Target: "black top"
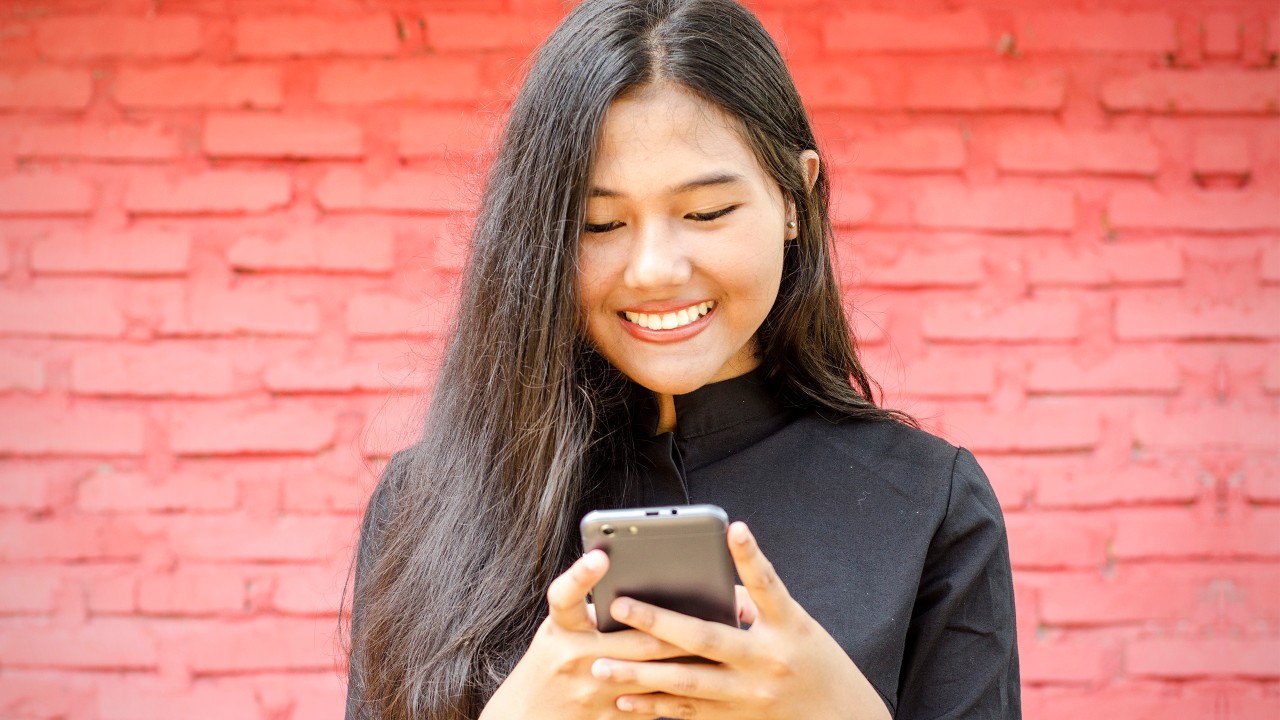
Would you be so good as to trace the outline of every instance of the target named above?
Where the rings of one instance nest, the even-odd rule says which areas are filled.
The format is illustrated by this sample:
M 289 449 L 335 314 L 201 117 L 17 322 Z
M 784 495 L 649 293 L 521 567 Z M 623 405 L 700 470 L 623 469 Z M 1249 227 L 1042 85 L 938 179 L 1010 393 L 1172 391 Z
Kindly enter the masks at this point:
M 637 456 L 629 468 L 617 468 L 601 479 L 606 483 L 629 477 L 616 502 L 619 507 L 703 503 L 722 506 L 731 520 L 745 520 L 793 597 L 847 652 L 898 719 L 1021 718 L 1019 671 L 1011 571 L 1002 513 L 988 481 L 971 454 L 925 432 L 890 421 L 833 421 L 779 401 L 758 372 L 706 386 L 675 399 L 677 430 L 657 435 L 657 406 L 651 393 L 638 392 L 632 405 Z
M 746 521 L 792 596 L 843 647 L 885 701 L 895 718 L 1021 718 L 1012 578 L 1003 516 L 991 486 L 972 454 L 923 431 L 888 421 L 832 421 L 779 402 L 757 372 L 707 386 L 675 399 L 677 430 L 656 435 L 657 407 L 652 399 L 633 416 L 640 460 L 622 506 L 710 503 L 723 507 L 731 520 Z

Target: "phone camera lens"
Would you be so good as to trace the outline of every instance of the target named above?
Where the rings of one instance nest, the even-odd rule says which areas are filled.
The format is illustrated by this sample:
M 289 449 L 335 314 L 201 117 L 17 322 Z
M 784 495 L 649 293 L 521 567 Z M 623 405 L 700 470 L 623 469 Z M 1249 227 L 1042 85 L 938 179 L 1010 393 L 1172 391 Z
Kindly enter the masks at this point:
M 604 535 L 609 536 L 613 535 L 615 532 L 615 528 L 611 525 L 602 525 L 601 531 Z

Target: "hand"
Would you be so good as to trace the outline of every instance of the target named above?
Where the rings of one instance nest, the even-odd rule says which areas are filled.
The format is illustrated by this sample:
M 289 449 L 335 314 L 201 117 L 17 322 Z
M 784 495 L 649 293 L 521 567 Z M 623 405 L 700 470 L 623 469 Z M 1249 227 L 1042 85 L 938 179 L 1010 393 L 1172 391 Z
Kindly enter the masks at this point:
M 642 661 L 606 656 L 592 664 L 594 676 L 613 685 L 617 708 L 630 718 L 662 716 L 683 719 L 775 720 L 801 718 L 887 719 L 891 716 L 879 695 L 837 642 L 791 597 L 744 523 L 736 522 L 729 529 L 729 547 L 738 572 L 756 608 L 757 617 L 749 630 L 741 630 L 718 623 L 704 621 L 627 598 L 617 598 L 611 607 L 612 615 L 625 624 L 693 654 L 715 661 L 718 665 Z
M 616 708 L 615 699 L 619 692 L 646 692 L 641 686 L 625 683 L 602 683 L 590 674 L 591 664 L 601 656 L 639 662 L 685 656 L 688 651 L 635 629 L 601 634 L 595 626 L 594 609 L 585 600 L 587 594 L 608 570 L 608 557 L 603 551 L 595 550 L 582 557 L 552 582 L 547 591 L 549 614 L 536 633 L 525 654 L 489 701 L 481 715 L 482 720 L 517 718 L 524 719 L 589 720 L 632 718 Z

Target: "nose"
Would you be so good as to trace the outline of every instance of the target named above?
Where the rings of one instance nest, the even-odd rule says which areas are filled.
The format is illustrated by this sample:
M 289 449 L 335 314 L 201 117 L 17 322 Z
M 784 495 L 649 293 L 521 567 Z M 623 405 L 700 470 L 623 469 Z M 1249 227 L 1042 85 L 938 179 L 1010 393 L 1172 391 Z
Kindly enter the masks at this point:
M 633 235 L 628 262 L 624 275 L 624 281 L 628 288 L 645 290 L 681 286 L 691 279 L 692 265 L 684 250 L 684 245 L 676 232 L 662 223 L 647 223 Z

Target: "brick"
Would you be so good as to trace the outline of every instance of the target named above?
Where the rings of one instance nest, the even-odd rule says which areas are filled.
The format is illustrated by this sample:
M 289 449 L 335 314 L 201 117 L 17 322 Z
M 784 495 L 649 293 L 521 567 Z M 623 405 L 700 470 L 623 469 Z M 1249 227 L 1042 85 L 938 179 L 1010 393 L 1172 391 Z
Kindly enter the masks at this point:
M 283 568 L 277 574 L 275 588 L 272 598 L 272 606 L 278 611 L 284 613 L 335 617 L 342 607 L 344 586 L 347 580 L 346 572 L 327 568 Z
M 144 417 L 136 411 L 113 410 L 86 404 L 62 407 L 47 403 L 11 397 L 0 402 L 0 452 L 21 455 L 122 455 L 127 456 L 140 455 L 144 448 Z
M 1167 689 L 1128 684 L 1110 688 L 1055 688 L 1046 685 L 1041 688 L 1027 687 L 1023 694 L 1023 707 L 1027 717 L 1034 717 L 1040 720 L 1074 720 L 1091 717 L 1113 717 L 1128 720 L 1202 720 L 1213 717 L 1220 707 L 1219 698 L 1206 694 L 1201 696 L 1171 695 Z M 1255 717 L 1247 714 L 1238 715 L 1232 713 L 1228 717 Z
M 839 52 L 936 52 L 985 51 L 995 47 L 997 38 L 983 14 L 975 9 L 942 13 L 925 13 L 904 14 L 880 12 L 843 13 L 824 20 L 822 30 L 823 43 L 829 50 Z
M 5 615 L 28 614 L 50 614 L 55 605 L 57 591 L 63 582 L 60 568 L 45 566 L 8 566 L 3 573 L 4 582 L 0 582 L 0 614 Z
M 1066 638 L 1051 640 L 1036 640 L 1024 643 L 1019 639 L 1020 680 L 1031 688 L 1043 683 L 1063 684 L 1068 683 L 1095 686 L 1104 680 L 1108 674 L 1110 657 L 1106 648 L 1097 643 L 1081 639 Z
M 167 160 L 181 157 L 182 151 L 179 136 L 168 128 L 155 123 L 142 124 L 65 122 L 61 123 L 33 123 L 20 128 L 17 134 L 14 153 L 19 157 L 44 158 L 83 158 L 97 160 Z
M 1264 372 L 1262 384 L 1264 389 L 1270 393 L 1280 393 L 1280 359 L 1273 355 L 1266 365 Z
M 254 520 L 242 515 L 214 516 L 185 515 L 172 517 L 166 532 L 169 549 L 182 560 L 219 561 L 297 561 L 310 562 L 329 559 L 352 548 L 359 525 L 349 517 L 299 516 L 278 516 L 263 520 Z
M 383 55 L 395 54 L 400 46 L 393 18 L 370 12 L 347 16 L 317 15 L 274 15 L 238 17 L 235 24 L 235 48 L 238 55 L 249 57 L 287 57 Z
M 192 56 L 200 50 L 201 42 L 200 24 L 196 16 L 170 15 L 147 17 L 134 17 L 103 15 L 78 15 L 74 16 L 53 17 L 37 23 L 36 42 L 42 56 L 58 60 L 81 60 L 114 57 L 137 58 L 180 58 Z
M 1156 467 L 1134 465 L 1116 469 L 1086 467 L 1059 474 L 1052 474 L 1038 478 L 1035 496 L 1037 507 L 1052 508 L 1102 508 L 1123 505 L 1162 503 L 1193 503 L 1200 495 L 1201 487 L 1195 474 Z
M 360 170 L 342 168 L 329 171 L 320 181 L 315 190 L 316 199 L 324 210 L 336 211 L 351 210 L 375 210 L 401 212 L 451 212 L 465 209 L 470 201 L 466 196 L 466 184 L 471 181 L 446 172 L 422 170 L 401 170 L 382 178 L 370 178 Z
M 477 51 L 511 49 L 531 50 L 539 45 L 555 27 L 560 17 L 553 15 L 524 16 L 511 14 L 471 13 L 440 13 L 428 16 L 426 34 L 429 45 L 437 51 Z
M 1280 214 L 1274 209 L 1280 206 L 1280 195 L 1269 195 L 1262 192 L 1204 192 L 1173 196 L 1146 189 L 1117 191 L 1107 204 L 1107 218 L 1113 227 L 1121 228 L 1180 229 L 1214 232 L 1224 232 L 1274 229 L 1280 227 Z
M 20 621 L 0 620 L 0 656 L 4 656 L 6 668 L 49 668 L 117 671 L 155 669 L 159 662 L 159 645 L 146 623 L 136 619 L 96 618 L 84 625 L 69 627 L 26 619 Z
M 11 262 L 9 256 L 8 250 L 3 243 L 0 243 L 0 277 L 7 275 L 11 267 Z
M 1042 452 L 1075 450 L 1095 447 L 1101 440 L 1101 419 L 1097 411 L 1076 405 L 1041 405 L 1015 412 L 990 410 L 985 408 L 951 407 L 946 409 L 943 417 L 947 430 L 946 435 L 955 442 L 976 451 L 1009 452 Z
M 1174 339 L 1271 339 L 1280 337 L 1280 295 L 1269 293 L 1252 302 L 1240 301 L 1228 305 L 1219 303 L 1190 305 L 1176 296 L 1151 294 L 1143 296 L 1124 296 L 1116 299 L 1114 322 L 1117 337 L 1127 340 Z
M 1252 170 L 1252 155 L 1247 138 L 1236 135 L 1213 134 L 1197 136 L 1194 141 L 1191 164 L 1193 172 L 1199 176 L 1247 176 Z
M 0 289 L 0 333 L 10 335 L 29 335 L 36 336 L 110 338 L 120 337 L 125 329 L 125 320 L 113 295 L 100 291 L 85 290 L 74 294 L 45 291 L 7 291 Z
M 65 486 L 66 473 L 58 470 L 59 466 L 40 461 L 30 462 L 10 462 L 0 462 L 0 509 L 46 511 L 52 510 L 53 500 L 61 499 L 59 490 Z
M 1241 49 L 1241 33 L 1242 27 L 1240 19 L 1235 14 L 1215 12 L 1206 16 L 1201 23 L 1201 30 L 1203 38 L 1203 51 L 1205 56 L 1211 58 L 1227 58 L 1239 56 Z
M 335 707 L 345 707 L 346 690 L 344 681 L 329 670 L 328 672 L 315 675 L 313 680 L 304 684 L 295 679 L 303 676 L 292 674 L 287 685 L 295 712 L 295 716 L 301 718 L 322 718 Z
M 384 392 L 397 387 L 402 387 L 395 378 L 387 376 L 377 363 L 343 363 L 312 360 L 286 360 L 272 364 L 263 373 L 264 386 L 274 393 L 343 392 Z
M 94 188 L 92 183 L 80 177 L 46 172 L 19 172 L 0 177 L 0 215 L 80 215 L 92 212 L 94 205 Z
M 850 142 L 838 144 L 829 148 L 827 161 L 836 167 L 878 171 L 903 172 L 957 170 L 963 168 L 967 160 L 967 150 L 961 130 L 946 128 L 913 128 L 894 132 L 881 132 L 859 137 Z
M 269 671 L 332 671 L 339 651 L 335 644 L 336 627 L 332 617 L 314 619 L 260 618 L 237 622 L 185 621 L 181 627 L 165 628 L 166 657 L 175 657 L 197 674 L 217 674 Z
M 0 72 L 0 109 L 79 110 L 87 107 L 93 96 L 93 78 L 88 70 L 39 67 L 32 69 Z
M 867 222 L 876 210 L 876 200 L 869 193 L 838 187 L 833 187 L 830 205 L 830 213 L 833 225 L 837 227 L 848 227 L 857 226 Z
M 130 178 L 124 200 L 125 209 L 132 213 L 149 214 L 250 213 L 263 212 L 284 206 L 290 201 L 292 193 L 289 175 L 275 171 L 227 170 L 216 169 L 180 177 L 173 177 L 162 174 L 135 174 Z
M 1069 230 L 1075 226 L 1075 197 L 1071 191 L 1058 188 L 1035 185 L 1006 185 L 991 187 L 972 187 L 951 184 L 931 183 L 919 189 L 915 203 L 914 215 L 916 222 L 925 227 L 942 228 L 981 229 L 1008 232 L 1029 232 L 1049 230 Z
M 283 103 L 283 75 L 280 67 L 243 65 L 227 66 L 200 63 L 149 67 L 135 66 L 121 67 L 117 72 L 114 87 L 114 98 L 125 107 L 149 108 L 246 108 L 269 109 L 279 108 Z
M 1129 642 L 1126 653 L 1126 671 L 1133 676 L 1169 679 L 1233 676 L 1274 679 L 1280 676 L 1280 641 L 1269 638 L 1148 638 L 1134 638 Z
M 247 334 L 262 335 L 311 336 L 320 332 L 319 308 L 314 302 L 295 299 L 265 290 L 234 289 L 218 291 L 194 290 L 181 306 L 169 309 L 161 318 L 157 331 L 162 336 L 209 336 Z
M 1087 173 L 1109 175 L 1129 175 L 1152 176 L 1160 169 L 1160 152 L 1149 135 L 1144 133 L 1046 130 L 1048 131 L 1015 131 L 1000 133 L 996 150 L 996 164 L 1001 170 L 1017 172 L 1068 174 Z
M 1280 451 L 1280 417 L 1273 414 L 1216 408 L 1202 411 L 1171 414 L 1149 411 L 1135 414 L 1133 422 L 1135 441 L 1144 446 L 1185 448 L 1204 447 L 1233 447 L 1266 450 L 1273 452 Z
M 33 243 L 29 257 L 30 268 L 36 273 L 71 274 L 173 275 L 186 273 L 189 267 L 191 252 L 191 239 L 188 234 L 169 230 L 134 229 L 122 232 L 84 231 L 61 230 Z
M 911 362 L 904 370 L 903 393 L 913 396 L 936 397 L 989 397 L 995 388 L 996 369 L 989 357 L 961 355 L 933 349 L 929 355 Z
M 181 566 L 171 573 L 142 578 L 138 586 L 138 610 L 147 615 L 192 616 L 235 613 L 245 610 L 245 574 L 238 569 L 212 565 Z
M 1215 114 L 1275 113 L 1280 102 L 1280 71 L 1223 70 L 1153 71 L 1117 77 L 1104 81 L 1100 90 L 1100 100 L 1108 111 L 1143 111 L 1162 113 Z
M 1078 248 L 1037 247 L 1025 258 L 1028 281 L 1038 285 L 1073 285 L 1154 284 L 1179 282 L 1185 278 L 1185 263 L 1183 253 L 1174 245 L 1161 241 L 1138 241 L 1087 246 Z
M 471 157 L 497 143 L 497 120 L 477 113 L 441 110 L 402 114 L 398 125 L 398 146 L 401 155 L 407 157 L 462 155 Z
M 317 512 L 354 514 L 364 509 L 368 498 L 368 491 L 361 488 L 354 480 L 319 477 L 295 477 L 286 478 L 283 482 L 283 509 L 288 512 L 313 513 Z
M 364 153 L 362 129 L 358 124 L 339 117 L 289 115 L 268 115 L 241 113 L 231 114 L 210 114 L 205 120 L 203 145 L 207 154 L 214 156 L 286 158 L 360 158 Z
M 982 283 L 986 278 L 982 253 L 975 249 L 924 251 L 908 248 L 890 262 L 882 264 L 865 261 L 855 268 L 854 278 L 845 279 L 845 283 L 871 287 L 915 288 L 920 287 L 971 287 Z
M 1116 349 L 1104 357 L 1091 360 L 1078 356 L 1054 355 L 1033 360 L 1026 381 L 1027 391 L 1035 393 L 1103 393 L 1111 395 L 1126 393 L 1176 393 L 1183 385 L 1179 368 L 1166 352 L 1158 349 L 1139 348 L 1135 349 Z
M 15 719 L 40 718 L 69 718 L 93 703 L 94 689 L 83 681 L 75 682 L 76 676 L 58 672 L 30 671 L 17 668 L 9 668 L 0 679 L 0 708 Z
M 1273 531 L 1280 519 L 1280 508 L 1241 508 L 1234 518 L 1226 519 L 1184 508 L 1134 509 L 1116 511 L 1116 533 L 1113 550 L 1116 557 L 1123 560 L 1163 559 L 1226 558 L 1237 560 L 1249 558 L 1273 560 L 1280 557 L 1280 537 Z
M 1005 305 L 995 305 L 987 302 L 967 301 L 950 301 L 933 305 L 925 310 L 921 323 L 924 335 L 930 340 L 972 342 L 1064 341 L 1078 338 L 1081 326 L 1081 307 L 1075 303 L 1051 300 L 1021 300 Z
M 175 416 L 168 427 L 170 448 L 178 454 L 191 455 L 280 454 L 313 453 L 332 444 L 336 430 L 334 417 L 305 405 L 292 404 L 266 409 L 220 404 L 194 406 Z
M 1112 522 L 1108 518 L 1098 515 L 1056 511 L 1009 513 L 1005 518 L 1012 564 L 1015 570 L 1035 568 L 1053 569 L 1058 568 L 1095 568 L 1103 565 L 1108 559 L 1107 545 L 1114 531 Z
M 1177 47 L 1177 34 L 1173 15 L 1158 13 L 1126 13 L 1091 10 L 1087 12 L 1040 12 L 1020 13 L 1015 33 L 1016 45 L 1019 51 L 1031 54 L 1046 52 L 1094 53 L 1131 53 L 1148 55 L 1175 51 Z
M 224 681 L 213 681 L 198 679 L 189 684 L 176 685 L 161 678 L 126 676 L 113 677 L 111 682 L 103 683 L 96 688 L 93 707 L 98 720 L 164 720 L 189 715 L 193 708 L 198 708 L 201 720 L 242 720 L 261 716 L 261 708 L 254 688 L 248 684 L 236 686 Z M 324 717 L 318 714 L 310 717 Z
M 1280 282 L 1280 243 L 1274 242 L 1267 245 L 1263 251 L 1259 268 L 1262 281 L 1268 283 L 1275 283 Z
M 308 227 L 293 228 L 282 238 L 270 238 L 254 235 L 239 239 L 228 251 L 228 260 L 236 269 L 257 270 L 317 272 L 353 272 L 386 273 L 395 270 L 394 245 L 394 234 L 389 226 L 365 222 L 343 225 L 330 223 Z
M 239 492 L 236 481 L 227 477 L 208 477 L 189 472 L 169 474 L 158 480 L 150 478 L 141 473 L 104 469 L 90 475 L 78 485 L 77 506 L 86 511 L 99 512 L 225 511 L 234 509 L 238 504 Z
M 1202 602 L 1199 595 L 1209 583 L 1211 573 L 1198 566 L 1138 566 L 1121 566 L 1109 578 L 1096 571 L 1063 573 L 1053 573 L 1038 583 L 1041 619 L 1045 625 L 1074 627 L 1151 622 L 1174 622 L 1191 618 L 1200 608 Z
M 874 109 L 890 104 L 887 97 L 880 97 L 887 90 L 876 84 L 876 78 L 870 74 L 853 71 L 841 64 L 827 62 L 819 65 L 793 64 L 791 68 L 799 92 L 806 107 L 810 109 L 850 109 L 863 110 Z
M 417 301 L 385 294 L 363 294 L 352 297 L 347 306 L 346 323 L 348 331 L 355 335 L 368 336 L 408 336 L 425 335 L 441 336 L 447 328 L 451 309 L 444 306 L 442 302 L 429 300 Z
M 12 392 L 16 391 L 38 393 L 45 389 L 46 379 L 44 364 L 40 358 L 0 351 L 0 392 Z
M 10 563 L 56 562 L 63 563 L 93 561 L 138 561 L 144 551 L 153 541 L 139 532 L 136 528 L 101 517 L 84 515 L 66 519 L 11 519 L 0 525 L 0 558 Z
M 333 63 L 320 68 L 316 97 L 320 103 L 336 105 L 399 103 L 427 104 L 441 102 L 456 102 L 480 99 L 483 86 L 478 63 L 468 59 L 446 58 L 435 57 L 409 60 L 381 61 L 349 61 Z
M 148 347 L 111 347 L 86 351 L 71 357 L 70 388 L 76 394 L 122 396 L 165 397 L 217 397 L 231 394 L 234 389 L 234 370 L 230 359 L 224 355 L 196 350 L 178 345 L 164 345 Z
M 1064 106 L 1067 86 L 1067 74 L 1061 70 L 1030 70 L 999 65 L 978 65 L 970 63 L 952 64 L 924 68 L 912 73 L 907 79 L 906 106 L 913 110 L 948 111 L 1058 111 Z

